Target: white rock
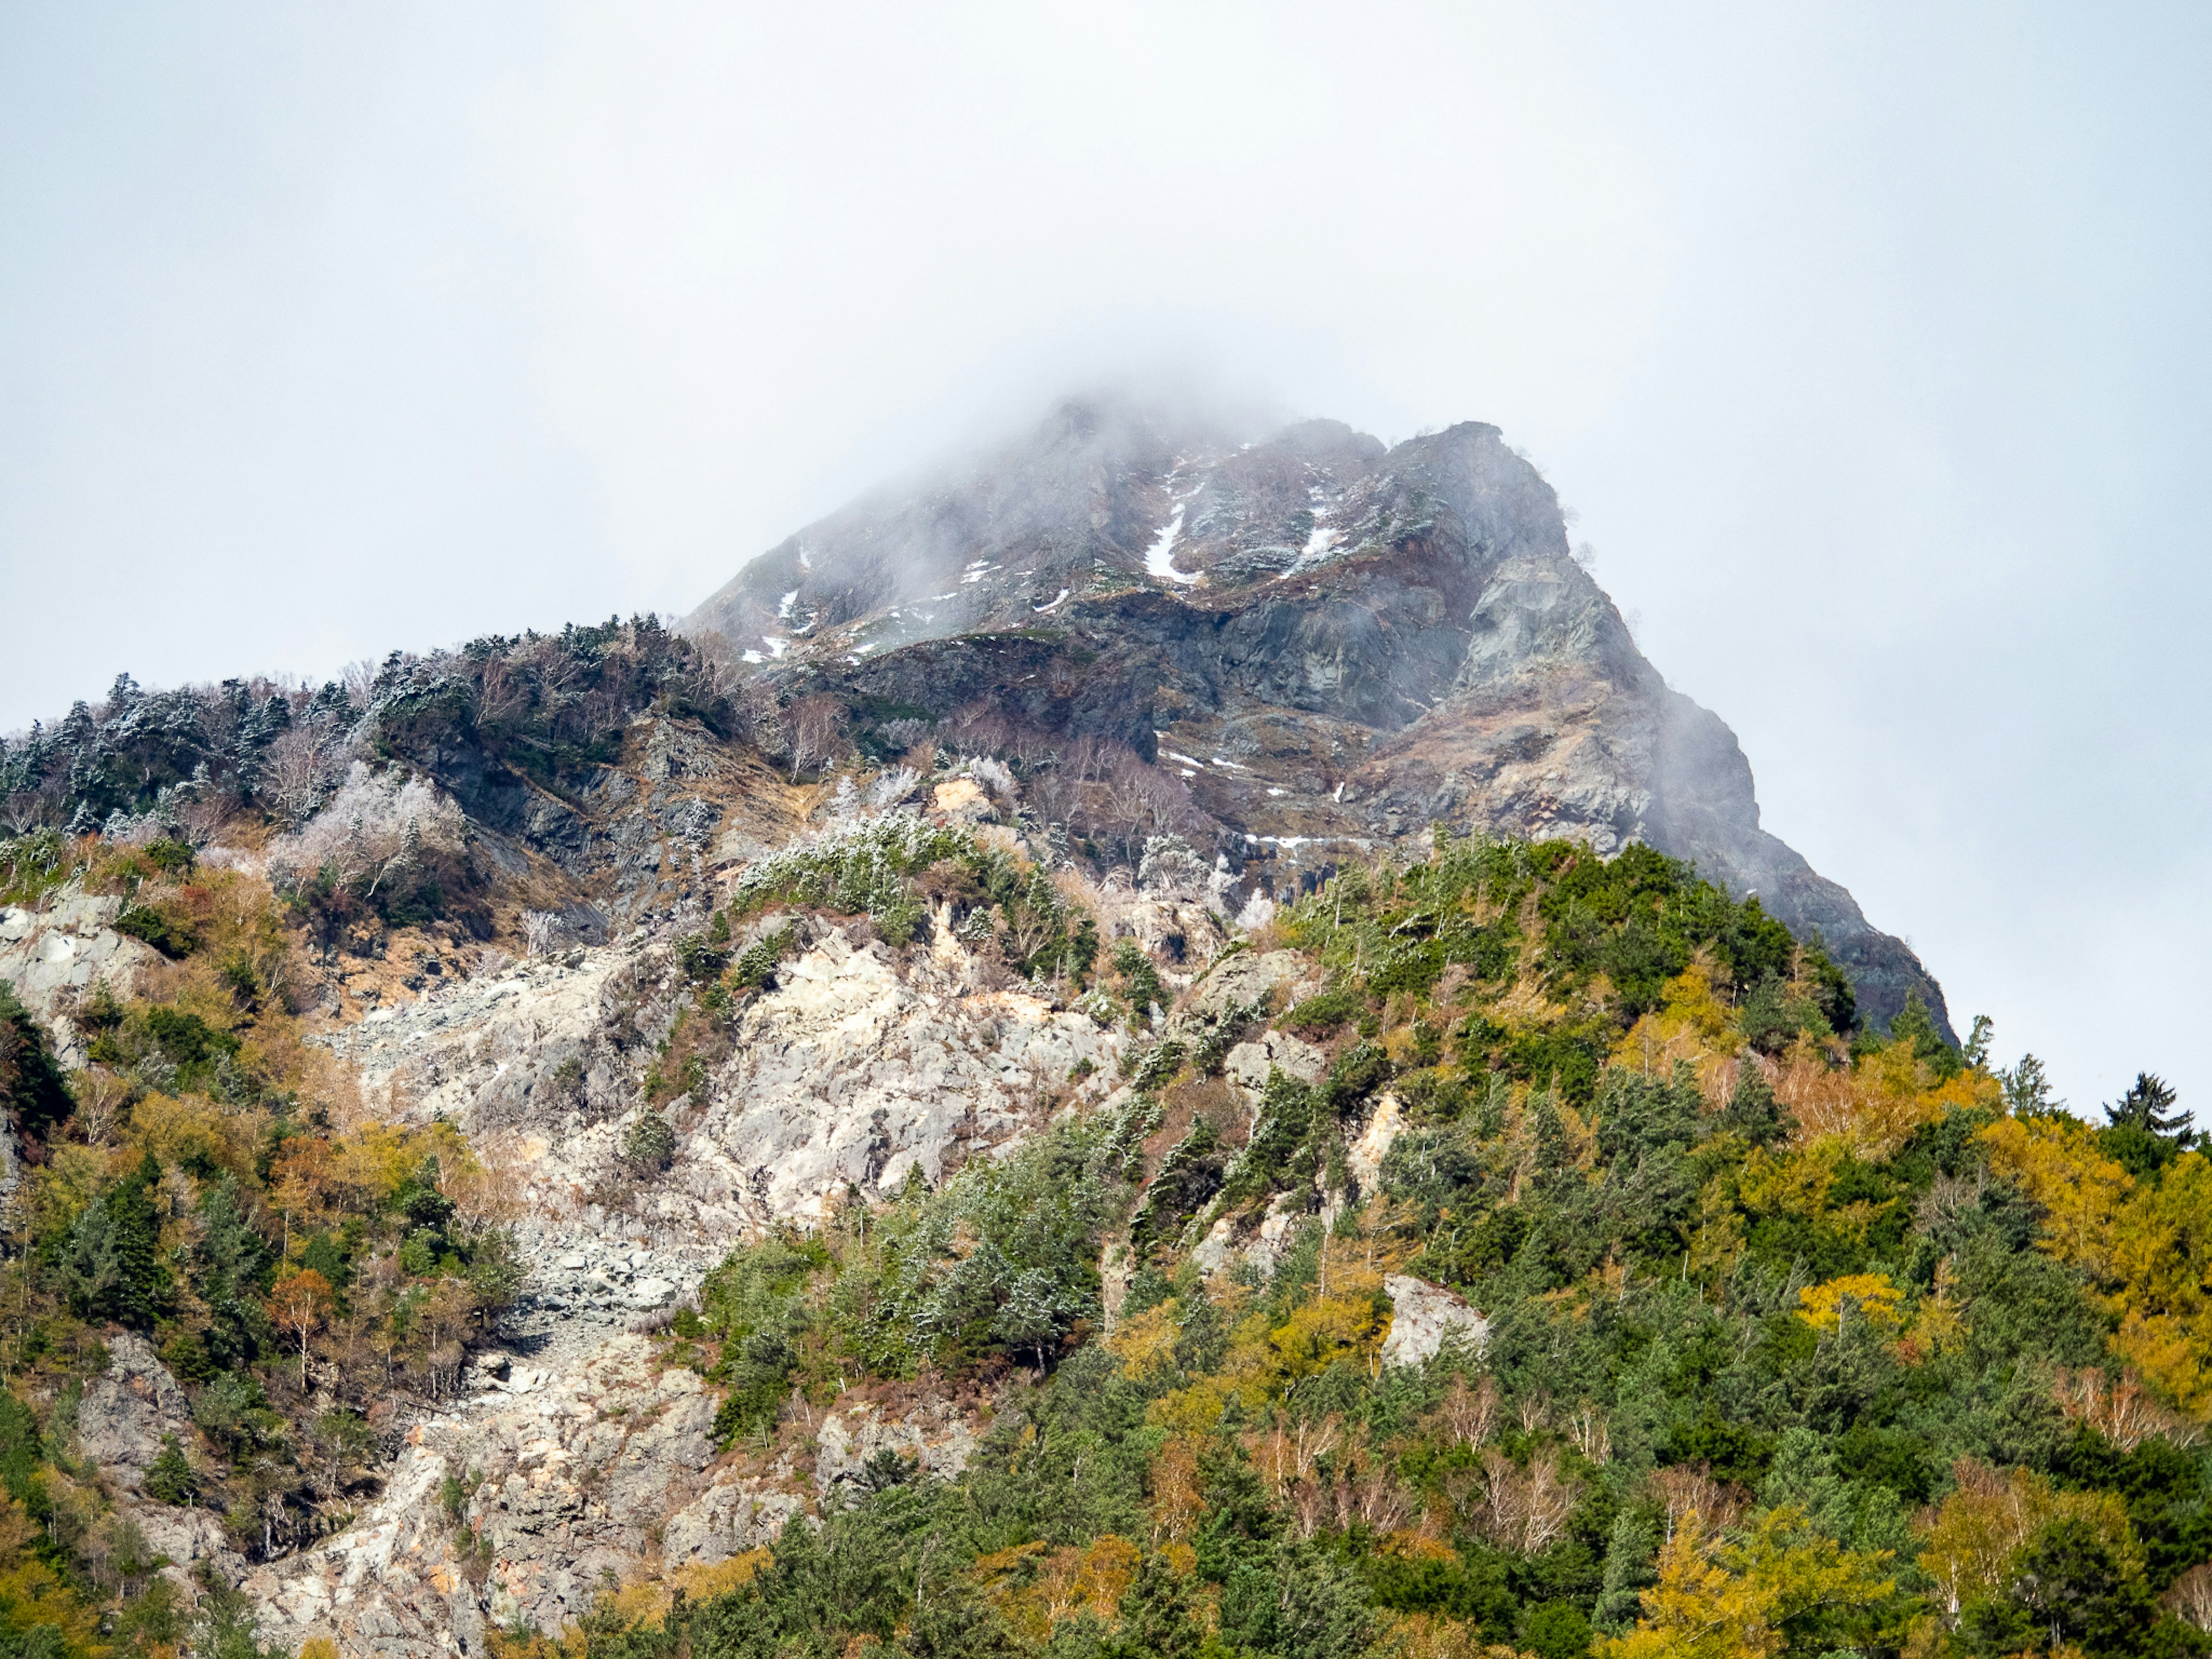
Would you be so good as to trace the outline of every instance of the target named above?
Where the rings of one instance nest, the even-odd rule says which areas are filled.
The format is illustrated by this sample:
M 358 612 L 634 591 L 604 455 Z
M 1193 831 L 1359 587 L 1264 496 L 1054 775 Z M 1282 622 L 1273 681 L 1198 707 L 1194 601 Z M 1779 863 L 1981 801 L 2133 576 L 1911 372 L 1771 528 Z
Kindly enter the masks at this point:
M 1435 1357 L 1449 1340 L 1460 1339 L 1479 1352 L 1486 1340 L 1488 1322 L 1462 1298 L 1449 1290 L 1407 1275 L 1389 1275 L 1384 1279 L 1384 1289 L 1393 1303 L 1395 1317 L 1379 1358 L 1384 1365 L 1416 1365 Z
M 1380 1170 L 1385 1154 L 1406 1126 L 1402 1109 L 1395 1095 L 1386 1091 L 1380 1097 L 1364 1129 L 1346 1152 L 1346 1169 L 1356 1183 L 1361 1200 L 1370 1197 L 1380 1190 Z

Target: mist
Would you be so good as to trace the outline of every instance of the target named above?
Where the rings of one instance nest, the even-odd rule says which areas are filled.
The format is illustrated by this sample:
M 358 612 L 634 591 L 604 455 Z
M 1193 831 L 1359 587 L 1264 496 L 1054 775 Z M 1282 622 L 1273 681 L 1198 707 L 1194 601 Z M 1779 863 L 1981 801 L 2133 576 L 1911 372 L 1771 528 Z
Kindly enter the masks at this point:
M 1005 439 L 1071 389 L 1134 384 L 1273 416 L 1331 416 L 1392 441 L 1464 418 L 1498 423 L 1577 514 L 1572 532 L 1657 666 L 1735 728 L 1757 773 L 1767 823 L 1922 953 L 1961 1022 L 1993 1014 L 2002 1060 L 2033 1048 L 2079 1110 L 2159 1070 L 2193 1107 L 2212 1087 L 2199 937 L 2212 913 L 2205 653 L 2212 348 L 2205 297 L 2212 23 L 2199 9 L 1463 8 L 768 9 L 520 7 L 356 12 L 15 9 L 0 28 L 0 730 L 99 697 L 118 671 L 164 686 L 262 671 L 319 679 L 385 652 L 638 611 L 688 612 L 754 556 L 866 489 Z

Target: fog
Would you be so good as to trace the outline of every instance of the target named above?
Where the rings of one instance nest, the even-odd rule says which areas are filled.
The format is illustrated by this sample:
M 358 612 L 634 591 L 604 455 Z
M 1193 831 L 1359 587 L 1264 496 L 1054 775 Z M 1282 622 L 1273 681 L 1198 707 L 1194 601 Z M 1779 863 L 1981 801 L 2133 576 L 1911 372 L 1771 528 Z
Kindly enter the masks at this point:
M 1389 440 L 1467 417 L 1497 422 L 1580 514 L 1575 530 L 1656 664 L 1735 726 L 1757 771 L 1768 823 L 1923 953 L 1960 1019 L 1994 1015 L 2000 1059 L 2033 1048 L 2079 1109 L 2157 1069 L 2194 1105 L 2212 1085 L 2203 936 L 2212 919 L 2207 740 L 2208 238 L 2212 17 L 2200 9 L 1438 7 L 771 8 L 10 8 L 0 27 L 0 730 L 98 696 L 119 669 L 164 685 L 259 669 L 325 677 L 349 659 L 621 611 L 688 611 L 750 556 L 872 482 L 1006 432 L 1067 389 L 1117 380 L 1346 420 Z

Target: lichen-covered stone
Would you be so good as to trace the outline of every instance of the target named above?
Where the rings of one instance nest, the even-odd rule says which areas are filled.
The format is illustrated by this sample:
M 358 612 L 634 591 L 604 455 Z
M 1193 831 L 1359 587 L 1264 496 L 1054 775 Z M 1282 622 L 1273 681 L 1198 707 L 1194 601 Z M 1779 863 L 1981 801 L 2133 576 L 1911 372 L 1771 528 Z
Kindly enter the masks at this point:
M 1417 1365 L 1435 1357 L 1449 1341 L 1457 1340 L 1479 1352 L 1487 1339 L 1488 1322 L 1477 1310 L 1453 1291 L 1407 1275 L 1389 1275 L 1384 1281 L 1384 1290 L 1393 1304 L 1393 1321 L 1379 1357 L 1383 1365 Z

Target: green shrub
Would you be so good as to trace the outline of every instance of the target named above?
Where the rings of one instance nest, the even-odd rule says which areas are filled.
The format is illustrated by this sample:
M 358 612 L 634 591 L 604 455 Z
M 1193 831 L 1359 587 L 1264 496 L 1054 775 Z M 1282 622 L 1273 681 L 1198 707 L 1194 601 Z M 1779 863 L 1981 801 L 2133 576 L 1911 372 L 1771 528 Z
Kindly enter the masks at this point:
M 796 929 L 787 926 L 768 933 L 738 953 L 730 977 L 733 985 L 750 991 L 775 988 L 776 965 L 796 947 Z
M 676 1132 L 665 1119 L 656 1114 L 647 1113 L 630 1127 L 624 1137 L 622 1152 L 623 1159 L 635 1175 L 643 1176 L 664 1172 L 672 1164 L 677 1142 Z
M 1125 939 L 1116 944 L 1112 958 L 1114 969 L 1123 978 L 1125 996 L 1133 1008 L 1140 1018 L 1155 1006 L 1164 1007 L 1170 1000 L 1152 959 L 1133 941 Z
M 1357 988 L 1346 983 L 1328 989 L 1292 1006 L 1279 1022 L 1285 1028 L 1309 1036 L 1324 1036 L 1368 1012 L 1368 999 Z
M 114 924 L 116 931 L 140 939 L 174 960 L 190 955 L 198 946 L 198 939 L 189 926 L 170 916 L 161 908 L 137 903 L 124 909 Z

